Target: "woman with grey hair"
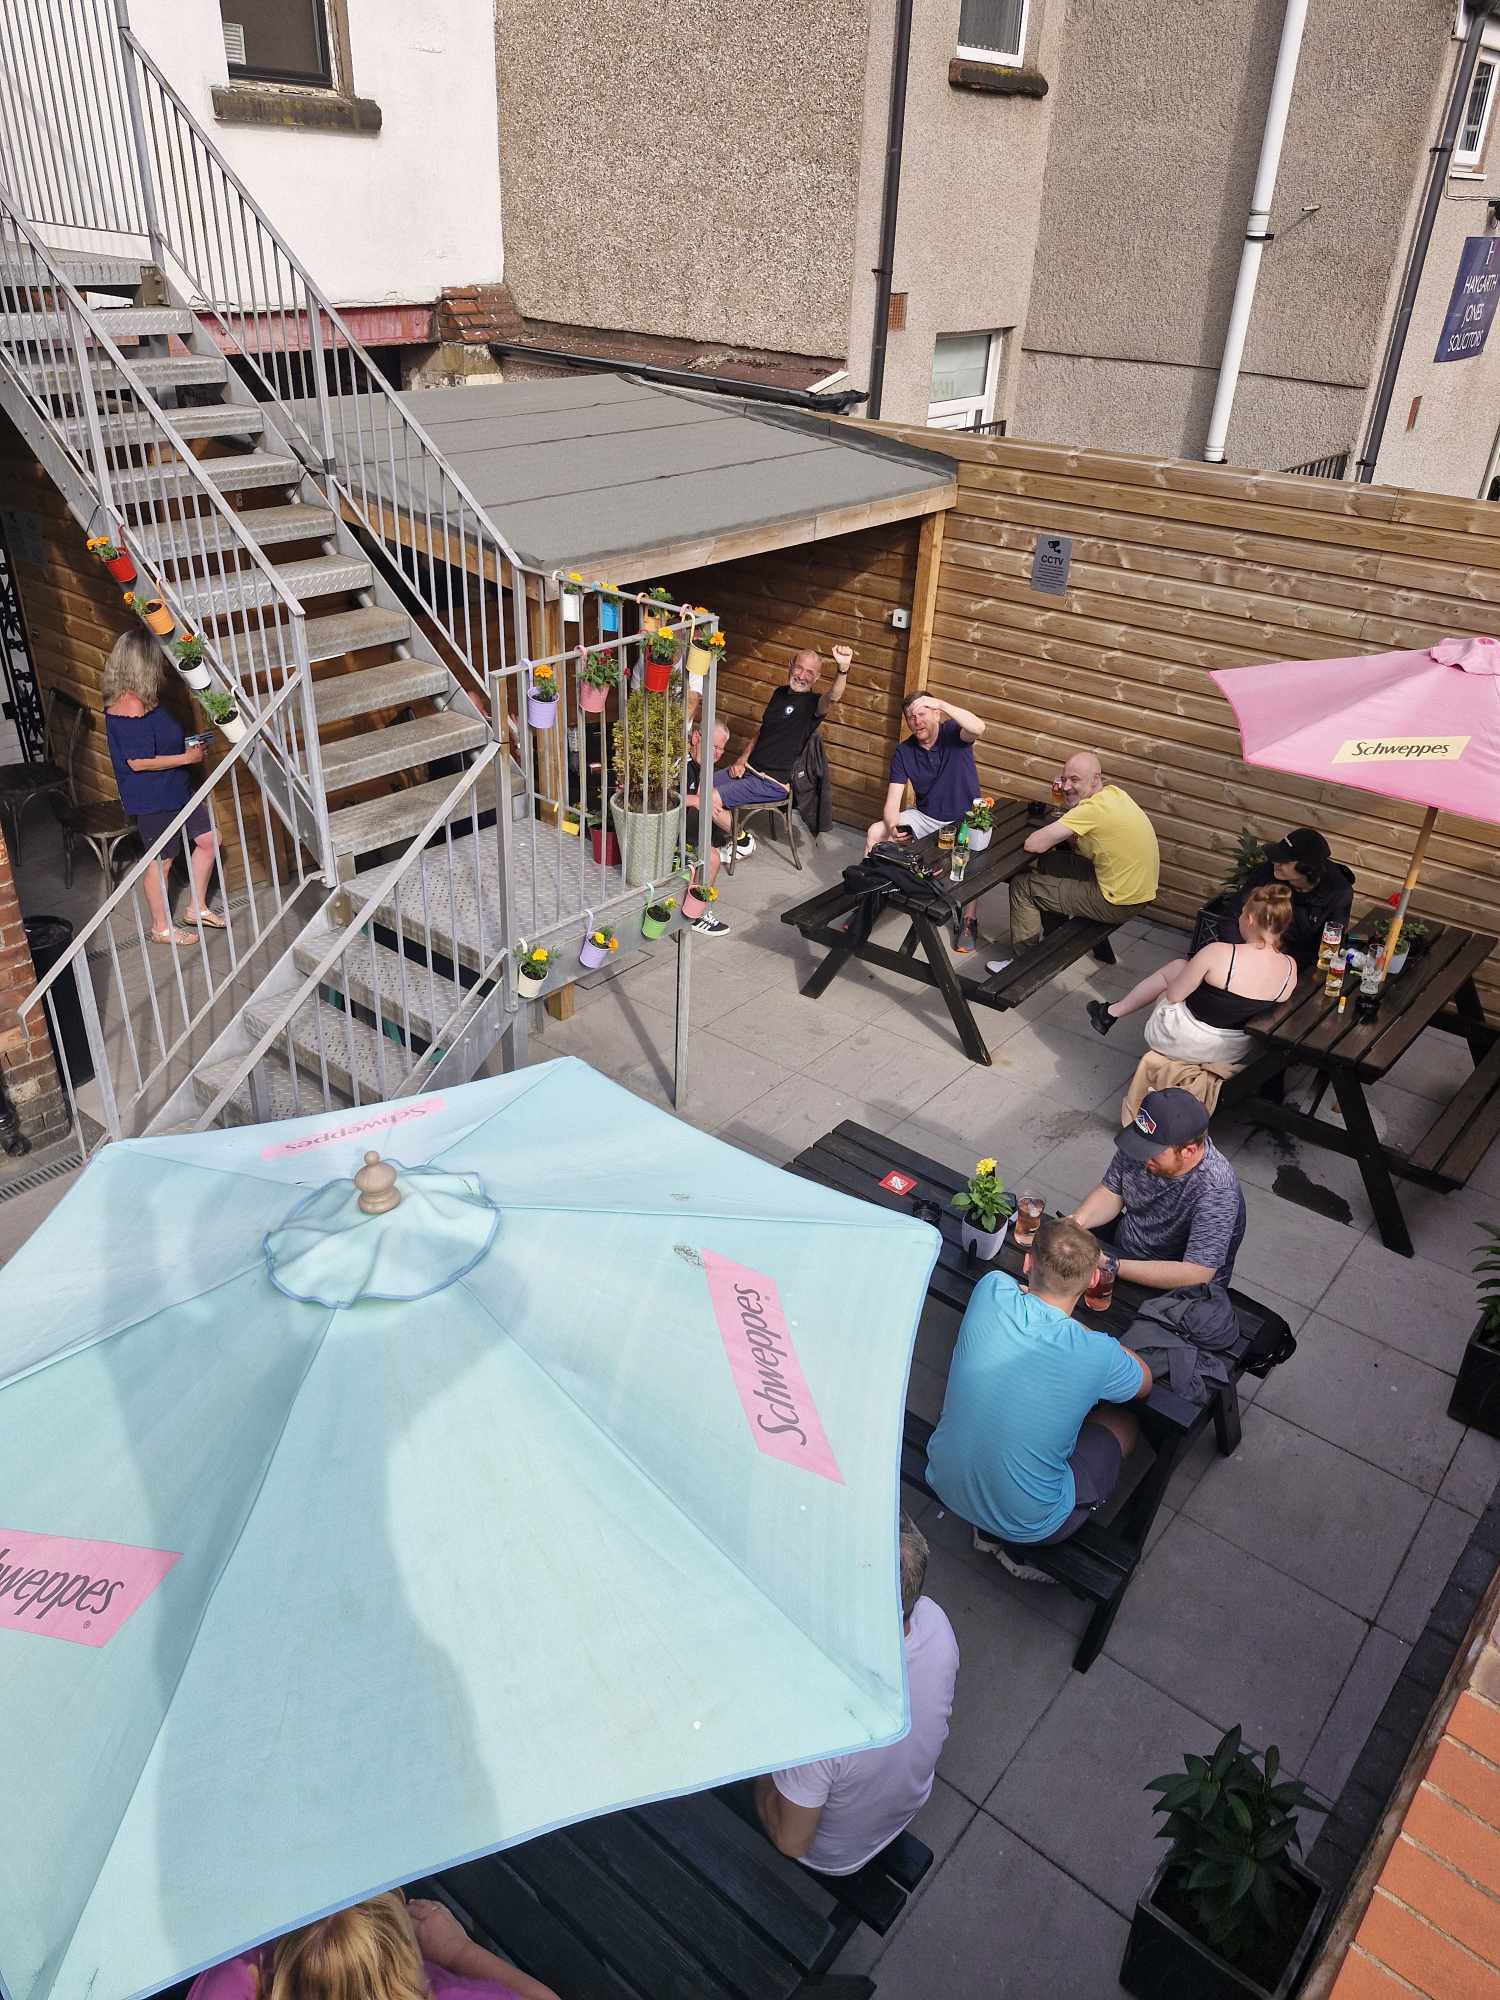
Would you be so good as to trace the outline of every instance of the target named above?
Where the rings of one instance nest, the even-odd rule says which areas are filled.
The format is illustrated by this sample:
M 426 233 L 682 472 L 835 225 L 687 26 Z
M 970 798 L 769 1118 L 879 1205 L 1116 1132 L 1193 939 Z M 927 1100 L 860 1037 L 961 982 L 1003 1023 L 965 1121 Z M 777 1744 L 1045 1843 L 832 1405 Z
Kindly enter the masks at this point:
M 144 848 L 148 853 L 191 798 L 194 786 L 188 770 L 204 761 L 203 745 L 189 744 L 179 723 L 160 705 L 161 655 L 146 632 L 134 629 L 117 639 L 105 664 L 102 689 L 107 743 L 123 809 L 133 816 Z M 208 907 L 206 899 L 219 841 L 207 808 L 200 803 L 180 831 L 191 842 L 190 873 L 193 892 L 183 922 L 223 930 L 225 921 Z M 167 883 L 169 859 L 165 854 L 143 877 L 153 942 L 179 947 L 195 943 L 195 933 L 175 926 L 171 918 Z

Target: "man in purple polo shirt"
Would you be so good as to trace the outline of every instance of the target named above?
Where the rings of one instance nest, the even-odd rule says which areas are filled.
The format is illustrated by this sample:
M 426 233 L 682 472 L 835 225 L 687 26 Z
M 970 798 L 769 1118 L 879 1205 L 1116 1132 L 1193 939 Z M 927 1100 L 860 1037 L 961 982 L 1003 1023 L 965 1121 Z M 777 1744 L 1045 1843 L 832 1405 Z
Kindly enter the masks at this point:
M 917 839 L 961 820 L 981 793 L 972 746 L 984 733 L 985 723 L 973 713 L 924 693 L 906 697 L 901 710 L 912 733 L 899 743 L 891 759 L 888 788 L 882 817 L 868 828 L 866 852 L 878 842 L 899 837 L 902 831 Z M 977 904 L 970 904 L 964 911 L 955 950 L 963 955 L 977 948 Z M 912 784 L 915 807 L 902 810 L 901 802 L 905 784 Z

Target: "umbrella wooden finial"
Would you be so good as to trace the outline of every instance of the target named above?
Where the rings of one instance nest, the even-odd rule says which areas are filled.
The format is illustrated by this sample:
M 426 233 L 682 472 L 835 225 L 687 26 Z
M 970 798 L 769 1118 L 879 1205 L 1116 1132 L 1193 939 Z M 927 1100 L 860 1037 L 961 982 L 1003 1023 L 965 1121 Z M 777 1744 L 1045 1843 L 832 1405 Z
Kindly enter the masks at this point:
M 364 1166 L 354 1175 L 354 1182 L 359 1191 L 358 1207 L 365 1214 L 383 1214 L 398 1206 L 402 1198 L 396 1184 L 396 1168 L 382 1161 L 377 1151 L 366 1151 Z

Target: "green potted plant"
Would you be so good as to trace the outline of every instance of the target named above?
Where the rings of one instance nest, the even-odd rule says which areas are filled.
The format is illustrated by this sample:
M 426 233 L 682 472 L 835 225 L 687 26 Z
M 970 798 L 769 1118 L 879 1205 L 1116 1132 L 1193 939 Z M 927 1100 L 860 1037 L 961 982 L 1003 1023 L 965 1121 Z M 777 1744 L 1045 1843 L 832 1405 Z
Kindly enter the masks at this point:
M 627 885 L 640 886 L 668 877 L 680 816 L 681 775 L 686 758 L 686 727 L 683 706 L 669 694 L 635 690 L 628 697 L 611 730 L 614 790 L 609 809 L 622 854 Z
M 619 684 L 620 672 L 618 659 L 613 651 L 590 650 L 585 655 L 579 678 L 579 707 L 585 713 L 600 713 L 605 709 L 610 691 Z
M 988 847 L 992 836 L 994 816 L 994 798 L 986 795 L 978 798 L 974 801 L 967 815 L 969 830 L 968 844 L 971 853 L 982 851 Z
M 641 928 L 643 936 L 653 939 L 661 937 L 668 928 L 676 903 L 673 897 L 658 897 L 646 903 L 641 920 Z
M 1426 949 L 1429 927 L 1425 920 L 1409 916 L 1403 922 L 1396 953 L 1385 966 L 1386 977 L 1396 977 L 1404 970 L 1410 956 L 1419 955 Z M 1401 899 L 1398 892 L 1388 899 L 1390 913 L 1380 912 L 1369 919 L 1366 928 L 1369 937 L 1383 941 L 1388 934 Z
M 663 585 L 653 586 L 637 599 L 641 607 L 640 626 L 643 635 L 653 632 L 664 622 L 669 622 L 668 614 L 672 605 L 671 595 Z
M 136 580 L 137 570 L 131 558 L 108 534 L 88 538 L 86 542 L 87 550 L 106 570 L 113 580 L 126 586 Z
M 618 940 L 612 928 L 607 925 L 599 925 L 587 933 L 580 947 L 580 962 L 589 970 L 601 968 L 618 948 Z
M 557 715 L 558 687 L 553 666 L 547 662 L 538 662 L 531 668 L 527 692 L 527 720 L 533 730 L 551 730 Z
M 231 744 L 239 742 L 244 735 L 246 726 L 239 712 L 233 696 L 221 690 L 210 688 L 201 692 L 198 697 L 199 703 L 208 719 L 215 724 Z
M 979 1159 L 967 1186 L 952 1197 L 952 1205 L 961 1215 L 961 1241 L 964 1251 L 973 1250 L 979 1261 L 992 1261 L 999 1253 L 1016 1207 L 1015 1198 L 997 1177 L 997 1162 L 992 1156 Z
M 1136 1909 L 1119 1980 L 1139 2000 L 1287 2000 L 1302 1975 L 1328 1900 L 1328 1891 L 1291 1857 L 1301 1852 L 1297 1812 L 1325 1810 L 1301 1782 L 1278 1780 L 1279 1754 L 1273 1745 L 1260 1759 L 1243 1745 L 1238 1725 L 1225 1734 L 1210 1757 L 1187 1755 L 1183 1770 L 1152 1779 L 1145 1789 L 1160 1795 L 1153 1810 L 1167 1816 L 1157 1835 L 1172 1844 Z
M 1484 1238 L 1474 1264 L 1479 1304 L 1479 1318 L 1465 1348 L 1448 1407 L 1448 1415 L 1458 1422 L 1481 1429 L 1485 1434 L 1500 1437 L 1500 1225 L 1480 1224 Z
M 644 675 L 645 688 L 648 693 L 661 694 L 669 690 L 679 648 L 678 634 L 662 624 L 652 631 L 647 639 Z
M 524 999 L 534 999 L 541 996 L 546 984 L 553 955 L 552 951 L 540 946 L 528 947 L 523 945 L 516 948 L 517 967 L 516 978 L 518 995 Z
M 1249 826 L 1241 826 L 1223 884 L 1226 894 L 1236 895 L 1247 886 L 1251 877 L 1265 861 L 1265 844 Z
M 199 691 L 210 686 L 209 671 L 204 662 L 204 645 L 200 635 L 185 633 L 172 643 L 171 649 L 180 678 L 189 689 Z

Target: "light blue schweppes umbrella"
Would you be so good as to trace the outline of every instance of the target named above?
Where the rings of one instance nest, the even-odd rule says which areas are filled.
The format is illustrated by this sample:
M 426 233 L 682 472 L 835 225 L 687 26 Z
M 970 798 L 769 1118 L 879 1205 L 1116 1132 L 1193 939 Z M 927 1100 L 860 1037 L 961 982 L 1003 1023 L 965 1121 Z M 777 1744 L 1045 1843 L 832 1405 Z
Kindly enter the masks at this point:
M 649 1107 L 574 1060 L 432 1096 L 275 1125 L 111 1145 L 0 1276 L 0 1709 L 8 1751 L 0 1829 L 0 1982 L 9 2000 L 115 2000 L 149 1991 L 373 1891 L 587 1816 L 744 1774 L 893 1741 L 907 1726 L 897 1582 L 897 1472 L 905 1379 L 936 1232 L 775 1170 Z M 398 1166 L 386 1209 L 383 1168 L 353 1185 L 368 1148 Z

